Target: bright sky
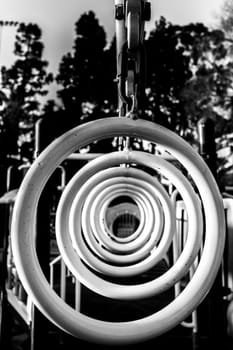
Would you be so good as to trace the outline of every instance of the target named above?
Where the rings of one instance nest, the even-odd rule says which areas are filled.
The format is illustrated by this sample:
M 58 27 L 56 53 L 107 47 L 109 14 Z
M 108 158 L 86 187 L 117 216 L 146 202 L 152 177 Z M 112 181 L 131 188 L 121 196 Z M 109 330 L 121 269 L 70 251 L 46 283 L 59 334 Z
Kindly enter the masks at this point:
M 45 45 L 44 58 L 50 62 L 49 70 L 57 72 L 58 66 L 62 56 L 72 49 L 74 34 L 74 24 L 85 11 L 93 10 L 99 20 L 101 25 L 103 25 L 108 36 L 108 41 L 112 38 L 115 26 L 114 19 L 114 0 L 14 0 L 0 0 L 0 20 L 7 21 L 13 21 L 38 23 L 43 33 L 42 39 Z M 169 21 L 175 24 L 186 24 L 192 22 L 202 22 L 209 26 L 214 23 L 219 12 L 224 0 L 150 0 L 152 8 L 152 18 L 148 26 L 149 29 L 153 27 L 156 20 L 163 16 Z M 0 27 L 0 66 L 5 65 L 9 67 L 14 60 L 12 54 L 15 35 L 15 27 Z

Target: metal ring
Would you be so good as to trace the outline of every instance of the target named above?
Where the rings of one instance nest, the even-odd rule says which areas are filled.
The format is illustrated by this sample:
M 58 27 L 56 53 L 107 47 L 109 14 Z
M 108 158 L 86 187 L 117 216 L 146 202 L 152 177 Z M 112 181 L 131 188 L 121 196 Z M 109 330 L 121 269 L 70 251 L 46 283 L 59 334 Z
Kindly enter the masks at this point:
M 14 258 L 21 281 L 36 305 L 50 320 L 63 329 L 79 338 L 100 343 L 111 344 L 121 344 L 134 343 L 156 337 L 169 330 L 186 318 L 202 300 L 209 290 L 214 280 L 220 265 L 224 248 L 225 236 L 224 211 L 221 197 L 214 178 L 204 162 L 189 144 L 167 129 L 144 120 L 133 120 L 115 117 L 88 123 L 73 129 L 56 140 L 38 157 L 28 172 L 19 190 L 14 209 L 12 224 L 12 245 Z M 206 231 L 200 262 L 192 278 L 186 287 L 178 297 L 159 311 L 142 319 L 129 322 L 108 322 L 92 319 L 76 311 L 66 304 L 58 296 L 50 287 L 40 267 L 36 254 L 35 242 L 36 236 L 36 210 L 40 194 L 46 182 L 55 169 L 69 154 L 93 141 L 122 135 L 125 136 L 136 137 L 160 144 L 182 163 L 192 177 L 199 192 L 205 213 Z M 151 162 L 153 156 L 145 154 L 141 156 Z M 98 171 L 98 161 L 96 161 L 96 171 Z

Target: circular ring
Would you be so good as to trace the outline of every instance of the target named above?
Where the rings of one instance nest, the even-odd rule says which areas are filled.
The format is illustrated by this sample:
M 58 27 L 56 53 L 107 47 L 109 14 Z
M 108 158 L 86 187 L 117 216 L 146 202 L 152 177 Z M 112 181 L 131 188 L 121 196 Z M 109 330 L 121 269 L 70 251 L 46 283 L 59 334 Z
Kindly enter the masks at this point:
M 80 262 L 80 257 L 74 251 L 70 236 L 67 230 L 69 219 L 69 209 L 75 195 L 74 187 L 68 185 L 61 198 L 58 208 L 56 233 L 59 249 L 66 264 L 72 273 L 85 285 L 99 294 L 116 299 L 131 299 L 147 297 L 163 292 L 175 284 L 181 277 L 185 275 L 196 256 L 200 247 L 202 234 L 202 222 L 200 204 L 197 200 L 196 194 L 194 194 L 191 186 L 185 177 L 181 176 L 178 170 L 173 166 L 165 161 L 161 158 L 138 152 L 116 152 L 101 157 L 96 161 L 86 166 L 89 174 L 91 165 L 92 165 L 92 175 L 96 172 L 97 163 L 99 171 L 102 166 L 109 166 L 110 164 L 137 163 L 148 166 L 153 166 L 154 169 L 161 169 L 168 178 L 172 177 L 173 182 L 182 194 L 187 207 L 189 207 L 189 214 L 190 225 L 188 237 L 186 244 L 187 249 L 181 254 L 175 265 L 160 277 L 152 281 L 139 285 L 125 286 L 111 283 L 100 278 L 94 274 Z M 167 203 L 167 218 L 162 238 L 159 245 L 150 256 L 137 266 L 137 273 L 145 271 L 145 267 L 150 268 L 161 260 L 166 254 L 172 240 L 175 226 L 175 217 L 169 214 L 172 212 L 172 205 L 169 200 Z M 84 166 L 81 171 L 77 175 L 78 180 L 75 186 L 79 188 L 85 178 L 87 178 L 87 172 Z M 90 259 L 100 270 L 105 267 L 91 255 Z M 124 267 L 124 274 L 133 274 L 133 266 Z M 81 240 L 76 246 L 82 245 Z M 108 270 L 111 274 L 111 268 L 107 267 Z M 148 175 L 148 182 L 152 178 Z M 116 273 L 120 274 L 120 271 L 116 269 Z M 68 195 L 69 199 L 65 200 Z
M 106 250 L 110 260 L 111 260 L 110 256 L 111 252 L 118 255 L 111 261 L 121 264 L 132 263 L 135 259 L 137 260 L 136 256 L 138 255 L 138 249 L 150 238 L 150 234 L 153 228 L 153 221 L 154 223 L 153 217 L 150 217 L 146 211 L 145 215 L 148 220 L 151 224 L 149 228 L 146 233 L 141 230 L 142 234 L 132 241 L 128 243 L 122 243 L 116 242 L 111 237 L 109 240 L 105 240 L 101 241 Z M 84 209 L 82 214 L 83 230 L 89 231 L 94 233 L 94 236 L 102 236 L 104 239 L 104 230 L 101 229 L 101 222 L 97 222 L 101 220 L 101 217 L 97 217 L 98 213 L 97 209 L 94 213 L 94 208 L 90 207 L 91 211 L 93 215 L 90 215 L 90 222 L 89 219 L 89 215 L 85 216 L 86 212 Z M 131 195 L 134 199 L 134 194 L 132 186 L 125 193 Z M 121 195 L 124 193 L 121 188 L 120 190 L 115 189 L 115 194 Z M 155 207 L 155 211 L 159 211 L 157 207 Z M 160 229 L 158 228 L 154 231 L 156 232 Z M 116 244 L 119 247 L 116 250 Z M 152 207 L 148 207 L 151 209 L 152 212 Z M 151 204 L 148 202 L 148 206 Z M 119 255 L 120 259 L 117 258 Z M 92 235 L 89 233 L 90 237 Z
M 132 213 L 130 214 L 139 220 L 138 226 L 134 232 L 127 236 L 121 237 L 117 236 L 114 232 L 114 228 L 113 228 L 115 220 L 119 219 L 119 217 L 125 212 L 121 209 L 120 211 L 119 209 L 114 211 L 114 216 L 111 217 L 111 222 L 108 222 L 108 218 L 109 214 L 108 211 L 111 210 L 111 205 L 117 197 L 111 196 L 111 195 L 106 199 L 104 203 L 101 203 L 101 207 L 99 215 L 99 220 L 97 221 L 97 225 L 98 225 L 98 221 L 102 229 L 110 237 L 115 241 L 119 243 L 125 243 L 130 242 L 136 239 L 141 233 L 143 228 L 146 224 L 145 219 L 147 213 L 149 217 L 148 211 L 150 211 L 150 206 L 146 206 L 143 200 L 138 195 L 136 199 L 134 195 L 129 198 L 134 202 L 138 209 L 138 214 L 132 207 L 128 205 L 128 213 Z M 95 211 L 95 207 L 93 204 L 92 210 Z
M 112 178 L 105 181 L 101 181 L 103 178 L 103 173 L 99 172 L 98 177 L 101 182 L 98 186 L 93 180 L 85 183 L 94 187 L 94 191 L 90 191 L 90 186 L 83 186 L 79 194 L 73 202 L 73 206 L 78 208 L 79 212 L 80 206 L 79 199 L 81 194 L 86 199 L 86 192 L 90 192 L 83 207 L 83 218 L 86 223 L 85 226 L 88 226 L 89 216 L 86 211 L 90 207 L 92 214 L 90 218 L 90 222 L 96 238 L 99 237 L 102 243 L 108 248 L 114 250 L 119 253 L 128 252 L 136 250 L 143 240 L 147 239 L 149 232 L 146 236 L 142 234 L 139 236 L 140 231 L 135 233 L 138 239 L 123 245 L 122 242 L 113 242 L 111 233 L 106 226 L 103 225 L 103 220 L 101 215 L 97 215 L 102 208 L 102 202 L 107 203 L 106 199 L 106 194 L 110 196 L 110 201 L 116 190 L 117 195 L 124 194 L 131 195 L 140 206 L 140 200 L 146 207 L 147 225 L 147 231 L 151 231 L 154 227 L 153 216 L 153 207 L 159 216 L 159 207 L 157 198 L 152 197 L 151 194 L 146 192 L 145 185 L 142 181 L 135 180 L 139 173 L 133 171 L 135 178 L 128 178 L 129 174 L 132 173 L 132 168 L 131 170 L 123 168 L 113 168 L 110 174 Z M 115 176 L 126 173 L 127 177 L 120 178 Z M 80 214 L 74 212 L 74 217 L 78 217 Z M 109 188 L 112 184 L 112 182 L 116 182 L 114 187 Z M 100 219 L 95 220 L 94 216 Z M 155 224 L 159 226 L 159 221 Z M 151 202 L 148 200 L 151 197 Z M 77 222 L 76 218 L 74 222 Z M 158 232 L 159 228 L 156 229 Z
M 224 246 L 225 233 L 224 212 L 221 197 L 214 178 L 204 162 L 189 144 L 167 129 L 144 120 L 134 120 L 115 117 L 88 123 L 73 129 L 56 140 L 38 157 L 28 172 L 19 190 L 14 209 L 12 225 L 12 245 L 14 257 L 18 272 L 25 288 L 32 298 L 37 307 L 53 322 L 63 329 L 77 337 L 85 340 L 108 344 L 126 344 L 145 340 L 158 336 L 172 328 L 185 319 L 202 300 L 210 289 L 214 280 L 221 262 Z M 139 138 L 160 144 L 182 163 L 192 177 L 199 191 L 205 213 L 206 235 L 200 262 L 191 280 L 179 296 L 168 305 L 156 313 L 142 319 L 129 322 L 108 322 L 92 319 L 74 310 L 62 300 L 58 296 L 50 287 L 41 269 L 37 258 L 35 245 L 36 231 L 35 225 L 36 219 L 36 210 L 40 194 L 46 182 L 56 168 L 69 154 L 93 141 L 122 135 Z M 144 155 L 150 163 L 151 157 Z M 98 161 L 96 169 L 98 172 Z
M 159 231 L 160 233 L 162 223 L 160 220 L 160 208 L 157 197 L 153 196 L 153 193 L 146 192 L 146 190 L 153 190 L 149 184 L 137 179 L 138 172 L 123 168 L 114 168 L 114 175 L 121 174 L 128 174 L 134 175 L 134 178 L 119 177 L 110 179 L 106 181 L 102 181 L 98 186 L 95 186 L 95 191 L 90 192 L 89 197 L 86 201 L 83 207 L 83 218 L 87 225 L 89 220 L 88 219 L 89 215 L 86 213 L 85 206 L 88 208 L 92 203 L 91 210 L 93 215 L 90 219 L 90 223 L 94 232 L 99 231 L 99 236 L 96 232 L 95 238 L 100 237 L 103 244 L 110 249 L 114 250 L 119 253 L 124 253 L 134 251 L 146 240 L 148 240 L 149 234 L 153 228 L 154 234 Z M 142 234 L 136 238 L 127 244 L 117 243 L 112 242 L 112 239 L 107 240 L 110 231 L 104 227 L 102 218 L 98 211 L 102 209 L 102 202 L 104 202 L 106 198 L 107 193 L 110 197 L 115 194 L 115 190 L 118 195 L 130 194 L 131 192 L 133 198 L 140 203 L 140 198 L 145 205 L 147 220 L 148 223 L 144 230 L 148 231 L 147 234 L 143 234 L 142 230 L 138 233 Z M 76 197 L 73 203 L 74 207 L 78 207 L 79 203 Z M 153 208 L 156 214 L 157 222 L 154 224 L 153 215 Z M 114 187 L 105 187 L 111 185 L 113 179 L 116 183 Z M 159 233 L 154 244 L 160 239 L 160 235 Z M 169 198 L 166 193 L 166 199 L 169 203 Z M 102 177 L 102 172 L 99 172 L 101 180 Z M 84 187 L 79 191 L 85 195 L 82 190 Z M 97 220 L 93 217 L 97 215 Z M 77 217 L 78 213 L 74 216 Z M 110 189 L 111 193 L 108 193 Z M 97 190 L 99 194 L 96 193 Z
M 114 276 L 123 277 L 136 275 L 144 271 L 149 270 L 145 260 L 141 262 L 142 259 L 147 257 L 154 247 L 155 247 L 159 237 L 161 236 L 162 224 L 161 220 L 157 219 L 154 225 L 153 222 L 149 231 L 152 231 L 150 236 L 148 238 L 148 232 L 141 235 L 144 240 L 145 245 L 142 245 L 143 241 L 141 239 L 130 243 L 126 244 L 116 243 L 112 241 L 112 245 L 114 249 L 118 254 L 115 255 L 103 249 L 103 254 L 111 260 L 120 265 L 124 264 L 123 267 L 106 264 L 100 260 L 94 255 L 88 253 L 88 249 L 83 242 L 81 234 L 75 234 L 76 231 L 80 232 L 80 224 L 81 208 L 82 204 L 78 201 L 74 201 L 74 204 L 71 209 L 71 219 L 70 232 L 73 245 L 76 250 L 83 259 L 88 264 L 93 268 L 107 275 Z M 91 231 L 89 221 L 89 216 L 84 207 L 83 210 L 83 215 L 84 221 L 83 230 L 88 231 Z M 105 196 L 105 191 L 103 191 L 106 181 L 105 181 L 98 187 L 94 188 L 102 192 L 101 195 Z M 126 188 L 124 190 L 126 194 L 130 193 L 135 187 L 128 183 Z M 120 188 L 121 192 L 119 193 L 124 193 L 122 190 L 121 179 L 117 177 L 117 188 Z M 98 249 L 94 239 L 92 239 L 92 234 L 89 232 L 85 236 L 89 236 L 93 245 Z M 157 206 L 156 201 L 154 201 L 154 209 L 158 216 L 160 212 Z M 132 179 L 131 178 L 131 182 L 137 183 L 143 187 L 143 182 Z M 134 252 L 129 252 L 129 248 L 134 249 L 138 248 L 138 250 Z M 127 264 L 131 264 L 138 261 L 138 265 L 131 265 L 127 266 Z M 154 263 L 153 260 L 150 258 L 150 263 L 153 267 Z M 142 188 L 135 188 L 140 192 Z M 98 233 L 96 233 L 95 237 L 99 237 Z M 123 184 L 127 183 L 125 178 Z M 98 224 L 94 230 L 97 231 Z M 118 255 L 123 252 L 125 253 L 122 255 Z M 68 233 L 63 232 L 63 235 Z M 125 255 L 127 251 L 129 254 Z M 150 216 L 148 221 L 151 219 Z M 109 246 L 111 249 L 111 244 Z M 92 200 L 91 196 L 90 200 Z M 104 237 L 103 233 L 102 237 Z
M 100 209 L 98 212 L 98 205 L 97 200 L 93 203 L 92 210 L 94 213 L 99 212 L 99 216 L 95 222 L 92 222 L 92 226 L 98 225 L 100 227 L 100 231 L 106 232 L 107 236 L 113 240 L 119 243 L 125 243 L 134 241 L 141 233 L 146 224 L 146 219 L 145 221 L 146 216 L 150 217 L 149 216 L 152 209 L 150 203 L 146 203 L 142 197 L 138 194 L 133 193 L 130 197 L 133 202 L 134 202 L 138 209 L 139 217 L 138 215 L 139 224 L 135 231 L 129 235 L 124 237 L 120 237 L 115 235 L 114 232 L 113 225 L 116 219 L 122 215 L 122 211 L 116 211 L 113 218 L 112 218 L 111 222 L 107 222 L 108 220 L 108 210 L 111 210 L 110 206 L 113 201 L 119 198 L 119 194 L 108 193 L 110 194 L 104 198 L 104 203 L 100 202 Z M 137 217 L 137 212 L 136 214 L 134 209 L 132 214 L 133 216 Z M 131 209 L 132 210 L 128 209 L 129 212 L 133 210 Z M 150 216 L 153 217 L 153 214 Z

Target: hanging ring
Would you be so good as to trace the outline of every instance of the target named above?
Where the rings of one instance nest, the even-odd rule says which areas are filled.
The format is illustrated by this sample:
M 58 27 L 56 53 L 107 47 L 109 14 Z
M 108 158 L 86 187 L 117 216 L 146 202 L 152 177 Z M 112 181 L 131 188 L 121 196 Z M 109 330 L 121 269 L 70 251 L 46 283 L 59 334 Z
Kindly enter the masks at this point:
M 15 203 L 12 222 L 12 247 L 17 270 L 25 289 L 41 312 L 62 329 L 78 338 L 99 343 L 119 345 L 144 341 L 160 335 L 174 327 L 186 318 L 204 298 L 210 289 L 217 274 L 222 258 L 225 240 L 225 220 L 222 199 L 214 178 L 205 163 L 189 144 L 172 132 L 156 124 L 143 120 L 132 120 L 128 118 L 113 117 L 84 124 L 69 131 L 53 142 L 35 161 L 27 173 L 19 190 Z M 184 166 L 191 176 L 201 199 L 204 212 L 206 227 L 205 235 L 199 264 L 192 278 L 184 289 L 176 298 L 156 313 L 138 320 L 126 322 L 108 322 L 91 318 L 75 310 L 67 304 L 52 290 L 41 269 L 36 253 L 36 212 L 40 195 L 47 181 L 57 167 L 73 152 L 97 140 L 120 136 L 138 138 L 161 145 L 178 160 Z M 182 186 L 182 192 L 187 200 L 187 209 L 193 219 L 190 229 L 194 226 L 199 241 L 198 231 L 200 207 L 197 195 L 185 188 L 187 181 L 171 172 L 170 178 L 176 181 L 178 187 Z M 116 297 L 137 299 L 142 291 L 146 290 L 151 286 L 130 286 L 130 296 L 124 286 L 112 284 L 113 288 L 109 288 L 109 295 Z M 158 165 L 158 159 L 151 154 L 127 152 L 130 163 L 145 163 L 149 168 L 151 163 L 158 170 L 164 168 L 169 175 L 169 166 Z M 97 172 L 109 167 L 110 159 L 101 161 L 97 158 L 86 167 L 82 174 L 82 179 L 88 178 L 89 170 L 92 177 L 93 166 Z M 80 282 L 86 282 L 86 278 L 96 288 L 93 274 L 87 273 L 86 268 L 79 258 L 75 255 L 79 270 Z M 157 282 L 151 281 L 164 289 L 163 282 L 175 283 L 172 279 L 173 274 L 168 271 L 163 275 L 157 278 Z M 182 275 L 180 268 L 183 264 L 184 258 L 180 256 L 173 268 L 178 275 Z M 191 234 L 187 249 L 192 245 L 198 250 Z M 60 244 L 62 257 L 67 254 L 64 246 Z M 189 252 L 184 250 L 183 257 L 188 258 Z M 114 163 L 118 157 L 115 153 L 112 158 Z M 137 192 L 136 188 L 132 187 L 132 195 Z M 195 254 L 191 253 L 190 264 L 193 260 Z M 62 226 L 62 218 L 57 217 Z M 102 280 L 101 284 L 105 285 L 106 281 Z

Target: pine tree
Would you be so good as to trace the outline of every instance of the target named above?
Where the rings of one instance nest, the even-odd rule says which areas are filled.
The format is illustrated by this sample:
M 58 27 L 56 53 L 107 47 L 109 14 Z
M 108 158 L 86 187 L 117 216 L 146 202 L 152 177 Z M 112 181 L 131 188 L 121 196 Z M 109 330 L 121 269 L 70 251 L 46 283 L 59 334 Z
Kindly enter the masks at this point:
M 56 79 L 61 88 L 58 92 L 58 97 L 62 100 L 65 110 L 69 111 L 70 117 L 76 118 L 76 125 L 89 117 L 94 120 L 101 111 L 103 106 L 109 105 L 109 101 L 116 101 L 116 88 L 114 91 L 115 67 L 115 52 L 112 45 L 108 50 L 107 46 L 105 29 L 99 25 L 99 21 L 91 10 L 90 12 L 84 13 L 76 23 L 75 28 L 75 32 L 76 36 L 74 40 L 73 50 L 63 56 Z
M 27 145 L 32 146 L 32 141 L 34 124 L 40 113 L 40 102 L 39 97 L 47 94 L 45 86 L 52 82 L 52 74 L 47 72 L 48 61 L 42 59 L 43 49 L 43 44 L 41 40 L 41 29 L 35 24 L 25 24 L 21 23 L 18 28 L 16 38 L 14 49 L 14 53 L 17 58 L 15 62 L 10 68 L 2 67 L 1 71 L 2 77 L 2 87 L 6 98 L 2 112 L 1 137 L 1 143 L 5 144 L 4 151 L 1 147 L 1 152 L 7 152 L 8 155 L 18 155 L 19 153 L 23 156 L 31 157 L 30 151 L 28 154 Z M 27 154 L 23 154 L 23 150 L 27 150 Z

